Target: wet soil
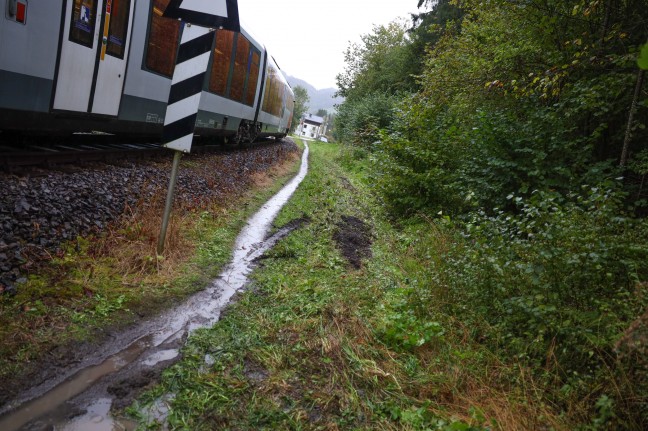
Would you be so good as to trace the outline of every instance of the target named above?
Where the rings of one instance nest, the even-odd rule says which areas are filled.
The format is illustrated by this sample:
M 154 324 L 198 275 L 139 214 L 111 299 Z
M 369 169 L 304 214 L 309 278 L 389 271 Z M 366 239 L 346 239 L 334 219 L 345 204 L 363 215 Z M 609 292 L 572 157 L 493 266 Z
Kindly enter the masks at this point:
M 293 230 L 298 229 L 311 222 L 311 218 L 307 215 L 306 216 L 305 214 L 300 217 L 292 220 L 287 223 L 279 228 L 280 229 L 291 229 Z
M 243 372 L 248 381 L 254 384 L 257 384 L 264 381 L 270 377 L 270 372 L 255 362 L 254 361 L 246 360 L 244 364 L 244 368 Z
M 372 255 L 371 246 L 373 242 L 372 227 L 360 219 L 353 216 L 342 216 L 340 221 L 336 224 L 337 228 L 333 235 L 335 241 L 337 246 L 345 258 L 354 269 L 361 269 L 363 259 L 371 258 Z
M 122 409 L 130 406 L 136 397 L 144 391 L 152 387 L 158 382 L 163 371 L 172 364 L 171 362 L 159 364 L 156 368 L 146 370 L 142 373 L 131 373 L 120 380 L 108 386 L 107 391 L 113 398 L 112 408 L 118 409 Z M 177 356 L 176 362 L 181 357 Z

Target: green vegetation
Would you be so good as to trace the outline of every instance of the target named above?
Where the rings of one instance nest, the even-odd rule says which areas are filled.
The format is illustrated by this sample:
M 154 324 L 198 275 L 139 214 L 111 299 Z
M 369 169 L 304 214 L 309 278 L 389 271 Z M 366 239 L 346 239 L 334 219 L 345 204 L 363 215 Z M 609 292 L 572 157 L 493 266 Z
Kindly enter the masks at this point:
M 355 164 L 344 170 L 339 164 L 345 160 L 336 144 L 311 143 L 310 173 L 277 219 L 277 227 L 306 215 L 311 221 L 276 245 L 264 258 L 262 266 L 255 273 L 253 284 L 226 312 L 220 322 L 211 329 L 200 330 L 190 338 L 183 352 L 183 361 L 165 371 L 162 384 L 129 411 L 146 421 L 146 405 L 160 399 L 172 399 L 168 422 L 172 429 L 208 430 L 213 429 L 411 429 L 478 430 L 496 420 L 495 416 L 486 417 L 479 402 L 471 405 L 463 397 L 464 378 L 474 389 L 481 385 L 474 368 L 458 368 L 457 357 L 471 363 L 496 364 L 486 351 L 461 345 L 461 337 L 441 315 L 434 323 L 420 323 L 405 305 L 408 288 L 405 274 L 413 256 L 410 252 L 411 238 L 396 231 L 387 223 L 363 182 L 362 165 Z M 373 255 L 360 270 L 353 270 L 341 255 L 334 240 L 343 216 L 357 217 L 370 225 L 374 240 Z M 518 401 L 513 403 L 521 409 L 527 409 Z M 446 375 L 441 371 L 446 367 L 450 372 Z
M 411 289 L 401 308 L 408 313 L 391 337 L 419 334 L 407 343 L 433 340 L 439 330 L 439 312 L 466 325 L 466 340 L 482 347 L 505 365 L 524 368 L 545 405 L 572 429 L 646 429 L 648 425 L 648 310 L 648 196 L 646 192 L 648 145 L 648 100 L 645 83 L 648 12 L 643 1 L 564 0 L 522 1 L 494 0 L 421 0 L 418 5 L 427 7 L 408 32 L 400 22 L 376 28 L 357 45 L 349 46 L 346 71 L 338 76 L 338 83 L 347 100 L 340 108 L 336 126 L 338 136 L 347 146 L 347 162 L 369 163 L 366 171 L 373 191 L 405 236 L 414 228 L 413 247 L 421 257 L 407 276 Z M 419 232 L 431 231 L 437 240 Z
M 415 18 L 415 29 L 398 22 L 376 28 L 346 52 L 347 68 L 338 78 L 340 93 L 347 98 L 335 120 L 339 145 L 312 143 L 311 171 L 275 224 L 281 225 L 300 218 L 310 222 L 284 239 L 265 256 L 250 288 L 240 296 L 214 328 L 197 331 L 183 351 L 183 360 L 164 372 L 161 384 L 128 411 L 152 429 L 161 425 L 146 415 L 146 406 L 164 400 L 171 405 L 167 423 L 174 429 L 531 430 L 648 430 L 648 199 L 646 183 L 648 172 L 648 102 L 645 86 L 648 11 L 643 0 L 419 0 L 428 9 Z M 346 261 L 337 243 L 349 217 L 371 226 L 372 255 L 356 270 Z M 234 232 L 223 233 L 213 212 L 199 217 L 199 257 L 223 262 Z M 110 295 L 93 290 L 92 305 L 72 316 L 72 320 L 99 319 L 130 306 L 123 290 L 115 289 Z M 78 280 L 96 279 L 101 270 L 73 272 Z M 23 311 L 47 307 L 46 294 Z M 85 282 L 61 286 L 79 296 Z M 29 282 L 45 292 L 50 284 L 35 278 Z M 161 264 L 143 258 L 142 269 Z
M 172 429 L 220 429 L 513 430 L 546 429 L 566 430 L 641 429 L 645 387 L 641 387 L 640 355 L 620 335 L 646 302 L 631 289 L 646 266 L 645 229 L 629 218 L 613 218 L 620 204 L 599 188 L 587 190 L 583 199 L 561 200 L 558 194 L 525 201 L 515 196 L 510 198 L 520 210 L 513 223 L 507 214 L 477 214 L 468 223 L 453 222 L 449 217 L 401 219 L 396 227 L 372 192 L 369 160 L 356 161 L 353 152 L 333 144 L 311 143 L 311 171 L 276 222 L 277 227 L 306 216 L 310 222 L 287 237 L 265 256 L 250 288 L 231 305 L 220 322 L 211 329 L 200 330 L 188 341 L 182 361 L 164 372 L 162 384 L 128 411 L 153 428 L 160 424 L 146 416 L 147 406 L 163 398 L 171 407 L 167 421 Z M 371 227 L 372 255 L 357 270 L 344 260 L 337 239 L 345 217 L 358 217 Z

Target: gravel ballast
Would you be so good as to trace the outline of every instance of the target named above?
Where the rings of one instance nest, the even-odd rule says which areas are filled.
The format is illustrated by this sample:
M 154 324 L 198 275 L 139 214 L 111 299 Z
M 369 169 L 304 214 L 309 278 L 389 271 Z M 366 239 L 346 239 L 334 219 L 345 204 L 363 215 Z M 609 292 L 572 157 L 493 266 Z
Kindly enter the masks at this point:
M 90 166 L 67 165 L 58 169 L 47 170 L 37 169 L 20 175 L 0 174 L 0 282 L 0 293 L 15 294 L 20 285 L 38 264 L 58 253 L 65 242 L 94 233 L 99 233 L 129 209 L 163 199 L 166 193 L 171 164 L 171 156 L 162 160 L 152 161 L 122 162 L 118 164 L 98 164 Z M 217 199 L 226 203 L 250 189 L 253 174 L 265 172 L 277 163 L 284 161 L 289 153 L 298 151 L 297 147 L 289 138 L 276 143 L 262 145 L 236 151 L 185 157 L 179 173 L 175 205 L 198 207 Z

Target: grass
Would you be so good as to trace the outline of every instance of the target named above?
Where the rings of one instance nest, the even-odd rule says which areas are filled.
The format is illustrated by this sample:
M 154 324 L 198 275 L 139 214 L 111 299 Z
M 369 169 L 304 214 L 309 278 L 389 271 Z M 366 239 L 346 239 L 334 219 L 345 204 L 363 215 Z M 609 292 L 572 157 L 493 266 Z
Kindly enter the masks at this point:
M 244 179 L 245 186 L 225 195 L 226 201 L 176 205 L 173 211 L 167 237 L 165 256 L 157 256 L 155 252 L 165 191 L 161 190 L 153 202 L 142 202 L 134 208 L 128 208 L 121 220 L 111 225 L 106 232 L 69 242 L 60 253 L 44 264 L 21 285 L 16 297 L 0 297 L 0 381 L 4 387 L 12 387 L 15 382 L 38 366 L 39 361 L 50 351 L 62 352 L 64 347 L 85 341 L 100 341 L 101 335 L 133 323 L 204 287 L 213 279 L 228 260 L 235 238 L 247 217 L 298 170 L 298 154 L 288 153 L 267 172 L 253 172 Z M 209 180 L 213 158 L 208 161 L 183 160 L 182 169 L 199 171 Z
M 309 174 L 277 219 L 277 226 L 307 215 L 311 222 L 282 240 L 267 254 L 249 289 L 229 309 L 220 322 L 211 329 L 197 330 L 183 350 L 183 360 L 165 371 L 161 384 L 128 410 L 150 429 L 161 425 L 142 416 L 145 406 L 173 393 L 168 421 L 171 429 L 206 430 L 217 429 L 366 430 L 482 430 L 570 429 L 538 390 L 529 371 L 515 364 L 506 364 L 472 340 L 459 318 L 443 314 L 443 303 L 433 313 L 439 318 L 421 324 L 410 305 L 413 285 L 431 282 L 427 269 L 451 237 L 429 224 L 393 227 L 370 192 L 365 179 L 363 163 L 353 162 L 338 145 L 310 142 L 311 158 Z M 342 216 L 354 216 L 372 226 L 373 255 L 356 271 L 343 258 L 333 239 Z

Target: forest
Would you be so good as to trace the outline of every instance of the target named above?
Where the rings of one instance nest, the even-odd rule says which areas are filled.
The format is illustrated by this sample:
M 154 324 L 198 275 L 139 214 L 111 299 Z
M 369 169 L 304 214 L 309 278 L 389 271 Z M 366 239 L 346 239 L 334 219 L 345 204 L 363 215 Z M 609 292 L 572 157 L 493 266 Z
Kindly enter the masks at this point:
M 419 335 L 410 347 L 415 348 L 435 337 L 432 323 L 445 319 L 445 326 L 461 327 L 471 342 L 483 346 L 504 363 L 526 371 L 546 404 L 578 429 L 648 429 L 648 275 L 648 91 L 644 72 L 648 67 L 648 8 L 645 0 L 417 0 L 420 14 L 377 27 L 345 50 L 346 69 L 336 77 L 340 95 L 347 99 L 338 108 L 335 125 L 336 139 L 344 145 L 347 162 L 367 161 L 369 184 L 397 226 L 410 233 L 423 226 L 427 233 L 411 236 L 411 249 L 428 259 L 404 293 L 402 318 L 395 327 L 402 332 Z

